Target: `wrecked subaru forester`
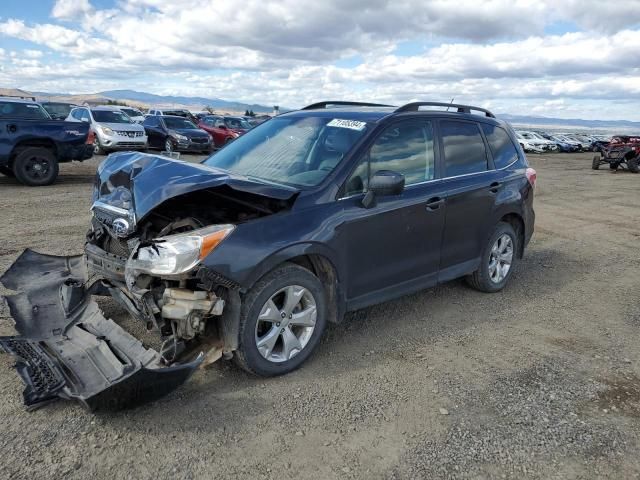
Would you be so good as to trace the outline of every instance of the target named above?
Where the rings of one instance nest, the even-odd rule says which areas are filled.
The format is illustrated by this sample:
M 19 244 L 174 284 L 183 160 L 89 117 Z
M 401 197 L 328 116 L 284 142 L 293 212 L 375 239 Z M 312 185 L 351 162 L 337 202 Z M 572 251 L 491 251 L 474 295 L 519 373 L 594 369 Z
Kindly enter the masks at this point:
M 25 384 L 24 401 L 32 409 L 59 398 L 78 400 L 91 410 L 126 408 L 154 400 L 185 382 L 197 368 L 223 358 L 233 358 L 243 369 L 261 376 L 279 375 L 297 368 L 313 353 L 327 322 L 339 322 L 345 313 L 462 276 L 481 291 L 494 292 L 503 289 L 532 234 L 534 217 L 532 205 L 535 177 L 509 126 L 495 119 L 490 112 L 475 107 L 444 105 L 456 111 L 423 111 L 420 106 L 439 107 L 438 103 L 414 103 L 399 108 L 370 104 L 325 102 L 269 120 L 197 165 L 156 155 L 124 152 L 110 155 L 98 168 L 93 192 L 92 217 L 83 255 L 59 258 L 26 250 L 0 279 L 5 287 L 17 293 L 6 297 L 19 336 L 0 338 L 2 348 L 17 357 L 17 369 Z M 159 348 L 149 348 L 119 325 L 103 316 L 92 296 L 111 296 L 137 320 L 160 336 Z

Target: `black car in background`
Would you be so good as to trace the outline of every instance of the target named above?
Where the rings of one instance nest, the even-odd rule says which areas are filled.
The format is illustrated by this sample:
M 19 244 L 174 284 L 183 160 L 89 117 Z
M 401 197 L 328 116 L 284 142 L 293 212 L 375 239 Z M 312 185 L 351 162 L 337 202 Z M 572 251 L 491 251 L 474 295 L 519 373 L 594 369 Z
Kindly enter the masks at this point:
M 41 102 L 41 104 L 44 108 L 54 120 L 65 120 L 68 116 L 71 110 L 77 106 L 77 105 L 71 103 L 59 102 Z
M 24 292 L 7 298 L 18 329 L 29 343 L 35 365 L 61 365 L 60 382 L 47 384 L 46 397 L 76 398 L 92 408 L 124 406 L 151 400 L 182 384 L 199 365 L 232 356 L 243 369 L 263 377 L 284 374 L 300 366 L 315 350 L 328 322 L 342 322 L 344 314 L 464 276 L 477 291 L 498 292 L 506 286 L 533 233 L 535 171 L 531 169 L 511 127 L 483 108 L 421 101 L 398 107 L 340 102 L 323 102 L 276 117 L 252 129 L 197 165 L 157 155 L 128 152 L 112 153 L 99 167 L 94 186 L 91 226 L 82 257 L 54 257 L 26 251 L 1 279 L 7 288 Z M 158 333 L 163 341 L 159 351 L 147 347 L 101 314 L 91 295 L 110 295 L 137 320 Z M 162 123 L 157 142 L 171 138 L 169 133 L 193 129 L 174 124 L 175 117 L 157 117 Z M 33 390 L 41 388 L 27 368 L 17 367 L 29 387 L 24 399 L 33 402 Z M 18 356 L 27 349 L 10 337 L 2 337 L 0 345 Z
M 211 135 L 199 128 L 187 118 L 181 116 L 165 115 L 148 115 L 142 124 L 148 137 L 148 147 L 169 152 L 173 151 L 210 153 L 213 148 L 213 141 Z

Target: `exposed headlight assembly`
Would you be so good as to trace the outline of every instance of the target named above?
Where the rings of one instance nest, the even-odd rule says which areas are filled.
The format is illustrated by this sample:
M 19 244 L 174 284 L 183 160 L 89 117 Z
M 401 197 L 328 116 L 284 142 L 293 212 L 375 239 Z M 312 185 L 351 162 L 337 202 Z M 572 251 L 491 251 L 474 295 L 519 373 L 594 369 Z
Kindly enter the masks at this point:
M 151 245 L 136 249 L 127 262 L 125 275 L 128 283 L 132 273 L 145 273 L 160 276 L 175 276 L 191 271 L 235 229 L 234 225 L 228 224 L 222 224 L 178 234 L 163 237 L 153 240 Z
M 100 126 L 100 128 L 105 135 L 113 136 L 115 133 L 111 128 L 103 126 Z

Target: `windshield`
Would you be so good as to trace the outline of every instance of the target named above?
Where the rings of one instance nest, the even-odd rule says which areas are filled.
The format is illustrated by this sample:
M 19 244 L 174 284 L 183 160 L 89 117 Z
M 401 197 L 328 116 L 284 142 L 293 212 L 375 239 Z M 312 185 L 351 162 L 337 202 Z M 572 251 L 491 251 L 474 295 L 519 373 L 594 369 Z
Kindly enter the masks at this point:
M 345 156 L 356 142 L 362 137 L 367 128 L 366 122 L 308 116 L 310 117 L 277 117 L 254 128 L 207 159 L 203 163 L 209 166 L 226 170 L 236 174 L 275 182 L 300 186 L 314 186 L 320 184 Z
M 252 128 L 252 126 L 245 120 L 240 118 L 230 117 L 225 117 L 225 123 L 228 128 L 235 129 L 244 129 L 248 130 Z
M 50 103 L 46 104 L 43 104 L 44 109 L 52 116 L 60 118 L 66 118 L 69 114 L 73 106 L 68 104 L 58 103 Z
M 31 119 L 50 119 L 49 115 L 39 104 L 33 103 L 11 102 L 4 102 L 0 101 L 0 117 L 13 117 Z
M 119 109 L 127 115 L 131 117 L 143 116 L 143 114 L 139 111 L 134 109 L 126 108 Z
M 120 111 L 104 110 L 91 110 L 93 117 L 96 122 L 103 123 L 132 123 L 129 117 L 124 113 Z
M 197 129 L 198 127 L 190 121 L 186 119 L 182 118 L 178 118 L 164 117 L 164 121 L 167 128 L 172 129 Z

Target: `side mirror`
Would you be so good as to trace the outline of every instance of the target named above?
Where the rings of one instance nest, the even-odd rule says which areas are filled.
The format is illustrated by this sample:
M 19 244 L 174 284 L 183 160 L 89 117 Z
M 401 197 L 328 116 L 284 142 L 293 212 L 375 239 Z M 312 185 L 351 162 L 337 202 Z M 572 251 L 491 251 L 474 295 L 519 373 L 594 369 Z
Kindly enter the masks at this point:
M 388 170 L 380 170 L 374 174 L 369 183 L 368 191 L 362 201 L 363 206 L 367 209 L 371 207 L 376 196 L 385 196 L 398 195 L 403 192 L 405 185 L 405 178 L 403 174 Z

